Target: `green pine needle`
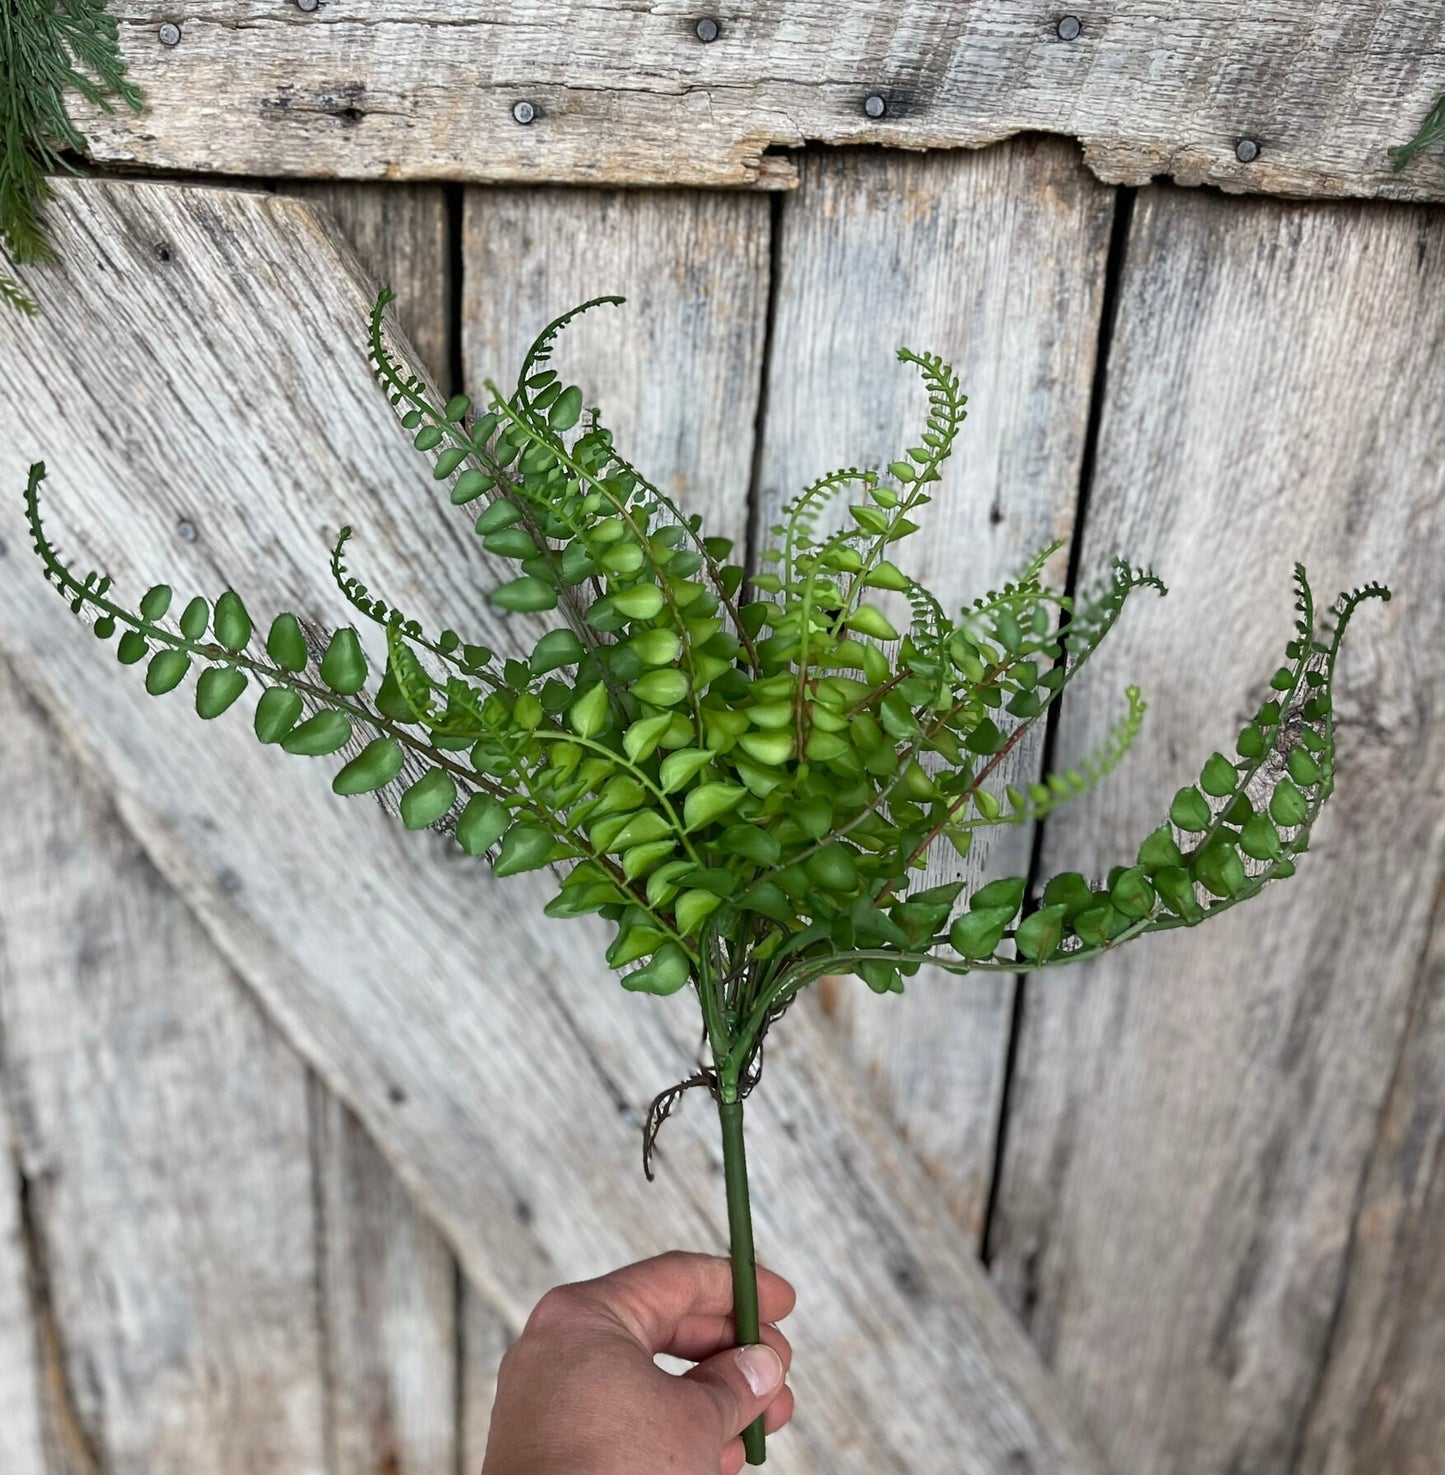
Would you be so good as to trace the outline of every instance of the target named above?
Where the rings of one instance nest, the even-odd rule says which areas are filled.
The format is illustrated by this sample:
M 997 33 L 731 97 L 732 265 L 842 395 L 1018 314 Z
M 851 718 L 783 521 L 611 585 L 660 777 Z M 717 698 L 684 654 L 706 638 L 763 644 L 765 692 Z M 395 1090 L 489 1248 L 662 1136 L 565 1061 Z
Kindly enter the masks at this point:
M 66 155 L 84 153 L 85 141 L 68 114 L 65 97 L 71 89 L 109 113 L 114 98 L 135 111 L 142 107 L 141 91 L 125 79 L 125 64 L 118 51 L 116 22 L 104 9 L 103 0 L 4 0 L 0 5 L 0 188 L 0 244 L 17 264 L 46 260 L 54 255 L 39 210 L 49 193 L 47 174 L 75 168 Z M 0 301 L 23 310 L 34 307 L 16 284 L 0 275 Z
M 1442 92 L 1414 138 L 1404 145 L 1393 147 L 1388 150 L 1396 172 L 1402 171 L 1415 156 L 1433 144 L 1445 138 L 1445 92 Z

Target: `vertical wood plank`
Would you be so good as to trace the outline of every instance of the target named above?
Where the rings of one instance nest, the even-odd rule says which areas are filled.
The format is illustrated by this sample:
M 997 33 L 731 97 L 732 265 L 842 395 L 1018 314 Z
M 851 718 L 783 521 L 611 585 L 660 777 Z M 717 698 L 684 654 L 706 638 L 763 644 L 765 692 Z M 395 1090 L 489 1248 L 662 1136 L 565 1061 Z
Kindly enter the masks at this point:
M 765 198 L 740 194 L 676 191 L 550 189 L 471 189 L 466 192 L 463 357 L 467 390 L 480 399 L 488 376 L 509 394 L 524 352 L 546 323 L 585 300 L 610 293 L 629 298 L 623 309 L 601 307 L 568 327 L 558 354 L 557 368 L 582 386 L 588 405 L 598 405 L 623 454 L 688 513 L 700 512 L 709 527 L 743 545 L 768 291 L 770 205 Z
M 132 824 L 298 1048 L 364 1121 L 406 1183 L 429 1206 L 475 1280 L 516 1324 L 546 1286 L 672 1246 L 723 1246 L 715 1120 L 699 1110 L 672 1124 L 661 1180 L 644 1190 L 638 1181 L 637 1113 L 656 1090 L 689 1073 L 698 1031 L 687 1001 L 629 997 L 602 963 L 599 928 L 542 922 L 545 876 L 498 882 L 441 836 L 408 836 L 373 802 L 338 803 L 315 767 L 257 747 L 242 710 L 203 729 L 180 699 L 156 702 L 114 670 L 112 651 L 81 637 L 54 592 L 18 576 L 0 628 L 55 712 L 98 759 Z M 474 542 L 423 489 L 431 484 L 367 375 L 354 329 L 365 291 L 344 254 L 273 315 L 270 283 L 328 240 L 299 202 L 224 191 L 86 181 L 60 183 L 53 215 L 70 260 L 102 260 L 105 274 L 56 268 L 39 288 L 65 294 L 70 312 L 0 327 L 24 370 L 14 400 L 21 433 L 0 446 L 0 476 L 23 479 L 23 455 L 39 441 L 55 459 L 50 527 L 132 590 L 162 569 L 181 590 L 242 583 L 256 617 L 287 606 L 329 624 L 341 601 L 325 580 L 325 550 L 339 521 L 359 528 L 357 573 L 427 624 L 445 616 L 483 639 L 511 641 L 489 609 Z M 1078 1475 L 1098 1465 L 951 1217 L 806 1016 L 775 1049 L 766 1090 L 753 1096 L 759 1248 L 811 1283 L 810 1316 L 799 1319 L 799 1430 L 783 1441 L 798 1469 L 869 1475 L 944 1464 L 972 1475 L 1014 1465 Z M 214 487 L 215 447 L 174 427 L 207 422 L 210 408 L 236 415 L 225 443 L 226 495 L 197 504 L 195 487 Z M 176 245 L 162 275 L 149 253 L 158 221 Z M 13 522 L 0 521 L 8 545 L 23 547 Z M 217 321 L 247 325 L 245 334 L 215 331 Z
M 503 1317 L 481 1293 L 468 1285 L 463 1288 L 461 1303 L 461 1406 L 460 1413 L 462 1468 L 469 1475 L 479 1475 L 483 1463 L 500 1360 L 515 1336 L 513 1324 Z
M 450 299 L 452 290 L 447 199 L 441 185 L 367 184 L 333 181 L 286 180 L 280 192 L 306 200 L 326 212 L 379 286 L 390 286 L 397 295 L 392 312 L 424 365 L 440 380 L 444 380 L 451 361 Z
M 47 1475 L 41 1416 L 42 1404 L 37 1332 L 34 1322 L 28 1261 L 24 1240 L 20 1196 L 20 1180 L 8 1131 L 4 1135 L 5 1152 L 0 1157 L 0 1280 L 0 1469 L 7 1475 Z M 4 1102 L 11 1097 L 4 1064 L 0 1058 L 0 1122 L 5 1120 Z M 4 968 L 4 942 L 0 932 L 0 979 Z
M 458 1386 L 457 1265 L 445 1241 L 415 1205 L 352 1113 L 313 1077 L 312 1096 L 321 1225 L 322 1285 L 329 1372 L 335 1475 L 455 1475 L 458 1443 Z M 441 186 L 286 182 L 282 191 L 322 206 L 369 274 L 397 292 L 396 321 L 423 363 L 436 377 L 446 374 L 452 359 L 451 282 L 447 201 Z
M 48 1292 L 62 1380 L 84 1458 L 74 1469 L 111 1475 L 249 1475 L 260 1468 L 324 1475 L 324 1384 L 319 1345 L 305 1075 L 174 894 L 149 866 L 102 793 L 19 686 L 8 665 L 0 664 L 0 728 L 5 732 L 7 785 L 27 799 L 17 821 L 0 829 L 0 933 L 5 951 L 0 984 L 10 1100 Z
M 900 345 L 940 354 L 958 370 L 971 404 L 959 445 L 921 532 L 899 549 L 903 564 L 953 610 L 1013 575 L 1036 549 L 1072 534 L 1114 194 L 1086 172 L 1075 149 L 1058 141 L 1023 140 L 978 153 L 916 155 L 843 151 L 804 155 L 799 191 L 785 201 L 755 541 L 760 548 L 789 498 L 837 465 L 883 465 L 916 443 L 927 405 L 915 371 L 892 358 Z M 964 1225 L 978 1237 L 986 1211 L 1011 1013 L 1013 980 L 997 975 L 960 979 L 927 969 L 908 983 L 907 997 L 875 999 L 858 980 L 824 981 L 810 1002 L 831 1012 Z M 1026 871 L 1032 830 L 996 830 L 964 863 L 949 853 L 934 880 Z M 1067 547 L 1051 561 L 1050 575 L 1063 584 Z M 1019 765 L 1031 774 L 1038 761 L 1037 747 L 1019 754 Z
M 1274 1475 L 1291 1469 L 1342 1297 L 1363 1186 L 1399 1053 L 1445 843 L 1445 588 L 1438 567 L 1445 526 L 1445 400 L 1432 391 L 1445 358 L 1445 237 L 1438 212 L 1237 202 L 1159 188 L 1141 196 L 1127 257 L 1084 560 L 1096 572 L 1115 549 L 1155 565 L 1173 586 L 1172 598 L 1133 609 L 1062 721 L 1065 762 L 1099 741 L 1126 681 L 1138 678 L 1154 705 L 1127 769 L 1047 825 L 1045 868 L 1099 872 L 1132 854 L 1215 745 L 1229 748 L 1290 636 L 1289 565 L 1302 557 L 1323 597 L 1374 576 L 1395 585 L 1396 602 L 1363 612 L 1339 676 L 1340 771 L 1336 795 L 1299 877 L 1211 926 L 1147 941 L 1083 972 L 1028 985 L 993 1264 L 1008 1294 L 1119 1468 Z
M 1418 977 L 1404 1049 L 1369 1169 L 1349 1251 L 1349 1275 L 1331 1342 L 1329 1363 L 1315 1390 L 1296 1468 L 1297 1475 L 1367 1475 L 1374 1470 L 1399 1475 L 1434 1475 L 1445 1443 L 1445 1404 L 1440 1374 L 1445 1365 L 1445 1059 L 1445 931 L 1438 903 L 1430 951 Z
M 313 1083 L 326 1345 L 333 1398 L 332 1421 L 334 1475 L 455 1475 L 457 1464 L 457 1266 L 443 1239 L 418 1211 L 355 1117 L 322 1086 Z

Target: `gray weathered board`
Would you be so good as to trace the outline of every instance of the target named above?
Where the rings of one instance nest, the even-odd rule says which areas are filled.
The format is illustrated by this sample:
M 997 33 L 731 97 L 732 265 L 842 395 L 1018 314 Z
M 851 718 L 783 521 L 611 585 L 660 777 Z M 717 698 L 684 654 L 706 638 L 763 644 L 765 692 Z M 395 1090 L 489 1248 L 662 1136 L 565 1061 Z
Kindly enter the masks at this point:
M 1305 560 L 1321 602 L 1372 577 L 1395 585 L 1394 602 L 1361 608 L 1339 673 L 1339 788 L 1298 878 L 1225 920 L 1127 951 L 1078 975 L 1027 984 L 991 1260 L 1014 1305 L 1119 1469 L 1264 1474 L 1437 1470 L 1444 1401 L 1438 1357 L 1445 1293 L 1440 1270 L 1439 936 L 1432 975 L 1423 963 L 1445 864 L 1445 396 L 1445 222 L 1438 211 L 1242 202 L 1160 190 L 1142 195 L 1128 242 L 1084 552 L 1087 573 L 1118 549 L 1157 566 L 1173 593 L 1132 609 L 1061 724 L 1061 758 L 1078 757 L 1103 737 L 1127 680 L 1142 677 L 1153 706 L 1127 768 L 1046 826 L 1045 870 L 1125 863 L 1214 747 L 1228 752 L 1291 639 L 1290 561 Z
M 457 1267 L 349 1114 L 269 1030 L 225 1034 L 226 1058 L 205 1060 L 218 1020 L 234 1019 L 238 982 L 134 843 L 119 837 L 114 813 L 6 667 L 1 672 L 6 790 L 29 795 L 20 823 L 5 835 L 0 870 L 0 1003 L 9 1039 L 0 1065 L 5 1099 L 25 1126 L 15 1182 L 24 1186 L 29 1240 L 9 1231 L 15 1198 L 7 1192 L 0 1254 L 0 1471 L 245 1471 L 258 1459 L 331 1475 L 451 1475 L 457 1469 L 459 1356 L 472 1380 L 485 1380 L 502 1347 L 495 1313 L 467 1292 L 468 1341 L 460 1340 Z M 327 202 L 381 270 L 399 283 L 407 312 L 438 336 L 445 329 L 445 237 L 440 189 L 349 186 L 329 189 Z M 216 1111 L 216 1076 L 273 1081 L 280 1072 L 303 1123 L 281 1138 L 251 1111 Z M 159 1311 L 140 1323 L 133 1294 L 95 1300 L 96 1285 L 176 1284 Z M 119 1084 L 93 1110 L 73 1087 L 102 1058 Z M 251 1252 L 290 1246 L 265 1267 L 275 1290 L 262 1296 L 248 1257 L 225 1258 L 239 1233 Z M 168 1103 L 163 1129 L 139 1133 L 126 1122 L 151 1096 Z M 146 1022 L 143 1043 L 164 1034 L 167 1048 L 136 1047 L 136 1037 L 111 1026 L 134 1013 Z M 105 1214 L 65 1212 L 77 1192 L 108 1193 Z M 58 926 L 54 898 L 75 892 L 83 925 Z M 258 1341 L 275 1349 L 261 1378 L 254 1368 Z M 216 1234 L 216 1196 L 228 1196 L 225 1222 L 235 1228 Z M 55 986 L 78 975 L 84 1008 Z M 165 1355 L 136 1357 L 138 1338 Z M 178 1156 L 192 1179 L 174 1187 Z
M 257 749 L 241 712 L 206 731 L 178 699 L 151 701 L 34 577 L 12 509 L 3 525 L 7 554 L 0 642 L 66 734 L 90 753 L 126 823 L 292 1042 L 358 1116 L 455 1248 L 471 1279 L 516 1323 L 547 1284 L 675 1244 L 720 1247 L 724 1241 L 714 1124 L 696 1103 L 670 1125 L 658 1184 L 638 1183 L 636 1117 L 651 1093 L 689 1071 L 696 1031 L 685 997 L 662 1003 L 625 996 L 602 964 L 597 928 L 528 925 L 546 889 L 539 877 L 498 883 L 439 836 L 406 836 L 375 803 L 335 801 L 318 768 Z M 465 523 L 448 514 L 368 375 L 357 338 L 367 290 L 309 211 L 293 200 L 172 185 L 63 184 L 53 214 L 65 266 L 31 273 L 45 311 L 37 323 L 6 322 L 4 356 L 17 365 L 16 436 L 0 450 L 0 476 L 19 481 L 30 453 L 51 447 L 50 521 L 59 536 L 137 590 L 164 571 L 180 589 L 219 590 L 236 568 L 256 614 L 289 605 L 321 623 L 346 617 L 324 574 L 327 547 L 343 519 L 358 528 L 355 565 L 373 587 L 434 625 L 445 611 L 461 625 L 509 642 L 482 596 L 487 577 Z M 975 1246 L 869 1100 L 829 1032 L 801 1013 L 774 1050 L 767 1088 L 752 1099 L 760 1251 L 805 1286 L 797 1328 L 799 1420 L 776 1454 L 780 1470 L 901 1471 L 912 1469 L 1090 1471 L 1096 1457 L 974 1259 Z M 739 406 L 734 438 L 752 437 L 751 406 Z M 682 289 L 655 273 L 654 293 Z
M 895 361 L 898 346 L 940 354 L 956 369 L 970 398 L 969 417 L 925 527 L 905 548 L 907 567 L 952 608 L 964 604 L 1013 577 L 1030 552 L 1061 543 L 1046 572 L 1058 585 L 1064 583 L 1089 403 L 1114 193 L 1089 176 L 1071 147 L 1051 139 L 965 154 L 821 152 L 804 159 L 801 191 L 783 202 L 776 305 L 755 527 L 756 547 L 765 547 L 787 499 L 839 464 L 885 465 L 916 441 L 928 405 L 915 368 Z M 831 1012 L 850 1036 L 886 1104 L 976 1240 L 982 1230 L 993 1167 L 1014 983 L 1006 974 L 962 979 L 931 971 L 912 983 L 903 1008 L 829 979 L 804 1002 Z M 950 850 L 939 857 L 937 881 L 1027 871 L 1032 830 L 997 831 L 962 862 Z M 1022 748 L 1018 767 L 1036 777 L 1040 753 Z
M 795 166 L 773 150 L 817 142 L 919 148 L 978 146 L 1027 130 L 1077 137 L 1091 166 L 1104 180 L 1141 183 L 1155 177 L 1268 193 L 1445 199 L 1445 170 L 1428 157 L 1395 176 L 1385 149 L 1411 137 L 1445 82 L 1445 22 L 1437 6 L 1404 0 L 1281 0 L 1266 6 L 1250 0 L 1129 0 L 1072 10 L 1082 27 L 1071 41 L 1058 32 L 1070 5 L 1008 0 L 759 0 L 717 13 L 718 38 L 704 45 L 695 27 L 708 8 L 677 0 L 541 0 L 524 6 L 451 0 L 326 0 L 309 11 L 285 0 L 204 0 L 177 10 L 145 0 L 114 0 L 125 56 L 149 103 L 140 117 L 78 110 L 95 158 L 158 168 L 240 175 L 790 187 Z M 180 26 L 176 45 L 158 39 L 164 21 Z M 1246 137 L 1259 151 L 1246 163 L 1235 152 Z M 515 120 L 519 103 L 534 109 L 530 124 Z M 882 100 L 881 117 L 864 108 L 869 97 Z

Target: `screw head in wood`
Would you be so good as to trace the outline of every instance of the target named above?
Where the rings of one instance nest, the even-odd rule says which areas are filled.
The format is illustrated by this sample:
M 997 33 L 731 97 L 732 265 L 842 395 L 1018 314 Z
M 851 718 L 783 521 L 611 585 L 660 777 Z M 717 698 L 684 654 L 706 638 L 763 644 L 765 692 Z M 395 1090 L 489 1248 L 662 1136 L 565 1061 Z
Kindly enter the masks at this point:
M 718 39 L 720 32 L 720 26 L 718 20 L 713 17 L 702 17 L 695 23 L 695 33 L 700 41 L 704 43 L 710 43 Z
M 521 100 L 513 104 L 512 111 L 512 116 L 517 123 L 523 125 L 530 125 L 537 118 L 537 109 L 531 101 Z
M 1254 161 L 1258 158 L 1260 151 L 1259 145 L 1255 140 L 1246 137 L 1239 140 L 1235 148 L 1235 156 L 1241 163 L 1249 163 Z
M 866 116 L 873 119 L 883 118 L 887 111 L 887 103 L 883 96 L 876 94 L 868 96 L 864 101 L 863 110 Z
M 1057 34 L 1060 39 L 1066 41 L 1072 41 L 1078 38 L 1082 30 L 1082 23 L 1078 16 L 1070 14 L 1062 17 L 1057 24 Z
M 174 46 L 178 44 L 181 38 L 181 31 L 179 26 L 172 22 L 165 22 L 158 29 L 158 39 L 164 46 Z

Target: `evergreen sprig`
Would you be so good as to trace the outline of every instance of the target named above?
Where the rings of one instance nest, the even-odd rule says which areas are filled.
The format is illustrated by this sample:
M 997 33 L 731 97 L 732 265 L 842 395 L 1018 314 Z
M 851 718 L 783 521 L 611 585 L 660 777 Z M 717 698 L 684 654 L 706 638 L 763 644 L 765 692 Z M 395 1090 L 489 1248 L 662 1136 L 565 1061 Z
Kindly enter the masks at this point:
M 143 105 L 140 90 L 125 78 L 125 64 L 119 53 L 117 24 L 100 0 L 4 0 L 0 5 L 0 244 L 16 264 L 43 261 L 54 255 L 39 210 L 50 194 L 47 174 L 74 169 L 66 153 L 83 153 L 86 142 L 69 115 L 65 95 L 72 90 L 109 113 L 117 101 L 136 111 Z M 35 305 L 13 280 L 0 273 L 0 302 L 33 313 Z
M 344 529 L 331 557 L 332 576 L 355 610 L 385 630 L 387 663 L 371 670 L 354 626 L 309 640 L 295 614 L 279 613 L 262 641 L 238 593 L 191 599 L 173 620 L 171 590 L 157 585 L 134 608 L 113 598 L 107 577 L 74 574 L 45 536 L 37 497 L 44 466 L 33 466 L 25 501 L 44 573 L 130 665 L 147 661 L 147 690 L 166 694 L 197 667 L 196 712 L 215 719 L 256 684 L 256 736 L 295 755 L 324 756 L 365 738 L 332 781 L 347 796 L 398 786 L 401 819 L 411 829 L 446 824 L 467 854 L 490 857 L 497 876 L 557 867 L 549 917 L 603 916 L 613 927 L 606 958 L 629 990 L 665 995 L 690 987 L 698 998 L 712 1062 L 705 1074 L 723 1112 L 740 1335 L 747 1337 L 750 1243 L 741 1152 L 741 1100 L 758 1080 L 764 1036 L 801 989 L 824 974 L 855 973 L 878 993 L 896 993 L 927 963 L 955 973 L 1049 969 L 1097 957 L 1141 935 L 1202 923 L 1292 873 L 1336 779 L 1332 685 L 1342 637 L 1360 601 L 1389 594 L 1372 583 L 1317 616 L 1303 568 L 1295 569 L 1297 624 L 1265 697 L 1228 754 L 1214 751 L 1132 856 L 1098 880 L 1066 871 L 1031 897 L 1025 876 L 994 879 L 963 898 L 963 883 L 921 884 L 937 846 L 966 856 L 977 830 L 1040 820 L 1102 780 L 1136 740 L 1145 709 L 1137 687 L 1103 746 L 1081 765 L 1028 784 L 1007 782 L 1007 760 L 1073 682 L 1139 589 L 1165 590 L 1155 574 L 1117 561 L 1099 586 L 1077 601 L 1043 584 L 1044 548 L 1013 581 L 952 615 L 893 560 L 933 493 L 964 420 L 966 399 L 952 370 L 935 356 L 899 352 L 922 376 L 929 407 L 918 441 L 885 468 L 846 468 L 819 479 L 787 506 L 750 581 L 730 550 L 624 460 L 580 390 L 546 367 L 558 332 L 593 301 L 556 320 L 536 342 L 510 395 L 493 386 L 479 417 L 464 394 L 440 403 L 394 359 L 383 334 L 384 292 L 370 317 L 368 342 L 374 373 L 453 503 L 481 509 L 474 525 L 486 551 L 512 566 L 490 597 L 497 609 L 559 617 L 529 650 L 503 655 L 448 628 L 434 634 L 347 572 Z
M 1400 172 L 1421 152 L 1445 138 L 1445 91 L 1439 96 L 1414 137 L 1406 144 L 1389 148 L 1387 152 L 1392 159 L 1395 172 Z

